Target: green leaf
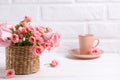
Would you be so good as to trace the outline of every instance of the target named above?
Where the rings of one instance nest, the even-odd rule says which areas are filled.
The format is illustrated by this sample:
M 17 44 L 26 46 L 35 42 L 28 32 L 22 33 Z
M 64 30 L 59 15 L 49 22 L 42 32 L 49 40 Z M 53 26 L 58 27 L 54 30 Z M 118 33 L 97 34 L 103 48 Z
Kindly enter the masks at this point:
M 41 44 L 37 42 L 36 45 L 38 46 L 42 45 Z
M 28 38 L 32 35 L 31 31 L 30 31 L 26 33 L 26 37 L 28 37 Z

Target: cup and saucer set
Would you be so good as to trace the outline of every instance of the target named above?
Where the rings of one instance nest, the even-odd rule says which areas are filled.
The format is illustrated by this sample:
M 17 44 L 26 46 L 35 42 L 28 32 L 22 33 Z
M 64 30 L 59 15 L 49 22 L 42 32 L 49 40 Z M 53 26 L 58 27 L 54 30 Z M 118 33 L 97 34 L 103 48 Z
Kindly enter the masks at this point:
M 98 46 L 100 42 L 98 38 L 97 40 L 93 34 L 85 34 L 83 35 L 79 35 L 79 48 L 73 49 L 72 49 L 68 51 L 71 56 L 76 58 L 83 59 L 92 59 L 99 58 L 102 54 L 103 52 L 104 51 L 96 47 Z M 95 43 L 96 41 L 96 45 L 94 45 Z

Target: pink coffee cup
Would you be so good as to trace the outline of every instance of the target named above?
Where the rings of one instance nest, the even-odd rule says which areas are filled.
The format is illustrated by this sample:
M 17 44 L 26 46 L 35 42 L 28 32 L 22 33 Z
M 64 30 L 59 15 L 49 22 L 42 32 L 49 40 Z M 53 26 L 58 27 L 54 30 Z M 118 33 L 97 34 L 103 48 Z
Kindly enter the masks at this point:
M 91 34 L 84 34 L 84 35 L 79 35 L 79 49 L 80 49 L 80 54 L 83 54 L 83 55 L 89 54 L 89 52 L 91 48 L 96 47 L 98 46 L 99 43 L 99 39 L 96 39 L 95 36 Z M 94 45 L 95 42 L 97 43 Z M 97 42 L 96 41 L 97 41 Z

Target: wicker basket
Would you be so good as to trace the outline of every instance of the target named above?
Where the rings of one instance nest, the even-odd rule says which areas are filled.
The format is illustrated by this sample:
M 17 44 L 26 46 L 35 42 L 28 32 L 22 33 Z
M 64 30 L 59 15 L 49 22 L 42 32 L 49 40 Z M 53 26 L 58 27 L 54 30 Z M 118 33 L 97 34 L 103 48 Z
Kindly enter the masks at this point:
M 38 71 L 39 71 L 40 66 L 38 65 L 40 64 L 39 57 L 32 54 L 31 49 L 33 47 L 29 46 L 9 46 L 11 47 L 7 47 L 6 50 L 6 69 L 14 69 L 15 70 L 15 74 L 20 75 L 29 74 L 34 73 Z

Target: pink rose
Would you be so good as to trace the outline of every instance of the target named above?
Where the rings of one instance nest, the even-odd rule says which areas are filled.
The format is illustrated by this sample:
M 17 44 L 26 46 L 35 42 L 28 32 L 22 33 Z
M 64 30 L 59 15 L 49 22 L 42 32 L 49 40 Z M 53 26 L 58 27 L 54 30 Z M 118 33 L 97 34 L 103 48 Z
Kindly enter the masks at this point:
M 95 54 L 99 54 L 100 52 L 101 51 L 97 48 L 93 48 L 89 51 L 91 52 L 89 53 L 94 55 Z
M 35 30 L 34 29 L 32 26 L 27 26 L 26 29 L 27 31 L 31 31 L 33 34 Z
M 1 45 L 6 47 L 10 45 L 11 44 L 11 40 L 8 40 L 8 38 L 11 38 L 12 34 L 11 30 L 9 28 L 5 27 L 7 24 L 0 24 L 0 43 Z
M 54 46 L 54 43 L 51 41 L 47 42 L 46 41 L 43 45 L 45 49 L 46 48 L 49 52 Z
M 29 16 L 25 16 L 24 20 L 22 21 L 27 22 L 31 22 L 31 18 Z
M 19 36 L 17 34 L 13 34 L 12 37 L 12 42 L 15 43 L 19 42 Z
M 8 38 L 6 37 L 11 37 L 12 33 L 10 29 L 6 27 L 8 25 L 6 24 L 0 24 L 0 35 L 1 39 L 6 40 Z
M 25 35 L 27 31 L 26 30 L 24 27 L 20 27 L 18 31 L 18 34 L 22 34 Z
M 47 42 L 43 44 L 44 48 L 48 50 L 49 52 L 51 49 L 50 43 L 47 43 Z
M 46 41 L 53 41 L 55 46 L 59 46 L 61 38 L 60 34 L 56 32 L 57 33 L 47 33 L 47 34 L 43 36 Z
M 37 31 L 34 31 L 33 34 L 35 37 L 40 37 L 42 34 Z
M 59 33 L 55 32 L 57 33 L 48 33 L 44 35 L 43 36 L 43 37 L 45 41 L 50 43 L 51 45 L 51 47 L 58 47 L 60 44 L 61 37 Z
M 6 69 L 5 76 L 6 78 L 10 78 L 14 77 L 15 73 L 14 69 L 8 69 L 7 71 Z
M 27 26 L 25 25 L 29 22 L 31 22 L 31 18 L 27 16 L 25 16 L 23 21 L 22 21 L 19 23 L 23 26 Z
M 43 35 L 44 40 L 46 41 L 50 41 L 50 40 L 52 37 L 53 33 L 47 33 Z
M 32 50 L 32 53 L 35 55 L 40 56 L 44 50 L 45 49 L 41 46 L 34 46 Z
M 52 42 L 53 42 L 55 47 L 58 47 L 60 44 L 61 37 L 59 33 L 56 32 L 55 34 L 54 32 L 51 38 Z
M 57 67 L 59 63 L 57 60 L 52 60 L 52 61 L 50 65 L 52 67 Z
M 43 41 L 43 38 L 39 37 L 36 37 L 35 39 L 37 43 L 41 43 L 42 45 Z
M 36 30 L 41 34 L 44 34 L 45 28 L 41 26 L 37 27 L 36 26 Z
M 30 42 L 33 43 L 35 42 L 35 37 L 33 36 L 32 35 L 29 39 Z
M 46 42 L 43 44 L 44 48 L 47 48 L 50 44 Z
M 0 39 L 0 46 L 7 47 L 11 45 L 11 40 L 4 40 Z

